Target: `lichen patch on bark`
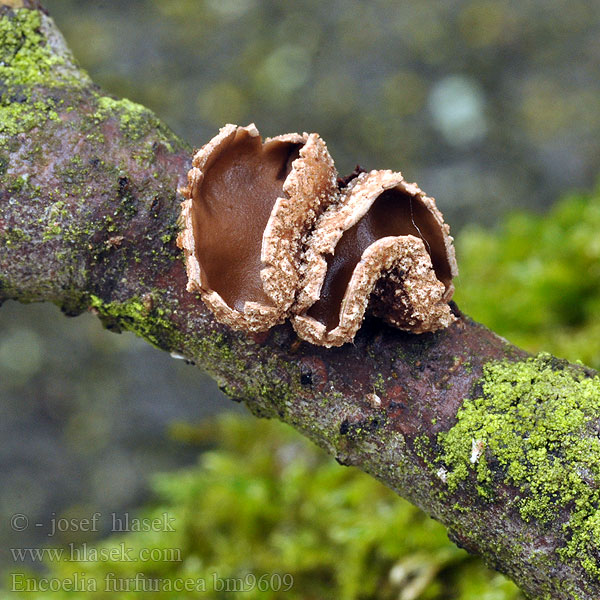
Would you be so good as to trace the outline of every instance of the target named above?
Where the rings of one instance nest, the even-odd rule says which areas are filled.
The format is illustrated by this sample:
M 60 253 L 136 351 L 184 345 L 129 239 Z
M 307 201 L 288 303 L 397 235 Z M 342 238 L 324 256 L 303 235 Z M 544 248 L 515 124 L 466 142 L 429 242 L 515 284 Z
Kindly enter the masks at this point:
M 449 492 L 454 492 L 461 486 L 473 484 L 478 495 L 486 501 L 494 502 L 500 477 L 504 484 L 518 489 L 517 504 L 523 520 L 535 519 L 548 525 L 562 522 L 567 544 L 557 550 L 563 561 L 578 559 L 591 575 L 600 576 L 600 428 L 598 422 L 600 411 L 600 379 L 554 359 L 548 354 L 520 362 L 491 362 L 485 367 L 481 385 L 481 393 L 465 401 L 457 416 L 458 422 L 447 432 L 439 435 L 438 441 L 443 451 L 436 468 L 444 468 L 447 472 L 445 480 Z

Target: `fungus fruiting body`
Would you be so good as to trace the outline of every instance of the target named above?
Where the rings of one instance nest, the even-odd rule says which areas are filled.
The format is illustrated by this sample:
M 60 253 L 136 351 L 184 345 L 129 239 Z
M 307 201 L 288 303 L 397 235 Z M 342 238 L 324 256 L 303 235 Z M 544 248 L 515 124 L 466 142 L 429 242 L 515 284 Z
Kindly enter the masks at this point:
M 256 127 L 228 125 L 194 155 L 182 206 L 182 229 L 178 241 L 185 254 L 189 291 L 197 291 L 218 320 L 236 329 L 262 332 L 290 317 L 298 336 L 316 345 L 337 346 L 353 340 L 367 310 L 398 328 L 419 334 L 449 326 L 454 320 L 448 304 L 453 292 L 452 279 L 457 273 L 452 239 L 434 200 L 392 170 L 355 173 L 349 180 L 339 179 L 324 141 L 316 134 L 289 134 L 262 141 Z
M 435 330 L 450 324 L 453 319 L 447 302 L 453 294 L 452 278 L 457 272 L 452 240 L 434 201 L 413 184 L 407 184 L 399 173 L 388 171 L 372 171 L 353 178 L 342 191 L 338 202 L 331 205 L 318 221 L 306 249 L 304 276 L 300 289 L 293 323 L 300 336 L 324 345 L 338 345 L 353 338 L 370 302 L 372 311 L 397 327 L 418 333 Z

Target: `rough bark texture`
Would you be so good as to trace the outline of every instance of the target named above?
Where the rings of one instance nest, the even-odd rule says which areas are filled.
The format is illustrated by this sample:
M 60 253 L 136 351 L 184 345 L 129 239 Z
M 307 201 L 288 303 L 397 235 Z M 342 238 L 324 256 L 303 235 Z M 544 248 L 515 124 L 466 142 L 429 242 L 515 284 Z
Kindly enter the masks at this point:
M 185 291 L 186 277 L 181 253 L 175 243 L 180 200 L 175 189 L 185 181 L 192 151 L 142 106 L 106 95 L 79 70 L 49 17 L 33 2 L 0 0 L 0 300 L 53 301 L 68 315 L 94 310 L 110 329 L 131 329 L 162 350 L 181 354 L 212 374 L 231 398 L 245 402 L 255 415 L 285 420 L 336 457 L 339 462 L 365 470 L 448 526 L 451 538 L 515 580 L 531 598 L 600 598 L 595 532 L 596 494 L 590 492 L 584 528 L 562 526 L 575 516 L 577 500 L 556 493 L 549 518 L 523 516 L 522 500 L 540 495 L 538 482 L 509 475 L 510 465 L 496 459 L 492 448 L 479 447 L 491 472 L 484 494 L 474 466 L 480 461 L 478 452 L 463 461 L 463 475 L 448 486 L 448 474 L 459 473 L 460 462 L 444 443 L 444 433 L 455 428 L 460 407 L 483 396 L 494 405 L 488 365 L 532 365 L 524 353 L 453 308 L 458 320 L 446 330 L 424 335 L 408 335 L 374 320 L 366 321 L 354 343 L 333 350 L 300 343 L 289 324 L 249 338 L 215 322 L 198 298 Z M 545 357 L 534 364 L 543 379 L 546 368 L 576 384 L 595 375 L 590 371 Z M 595 490 L 599 448 L 591 442 L 585 465 L 588 489 Z M 573 434 L 598 439 L 597 427 L 587 427 Z M 574 553 L 562 552 L 579 535 Z M 558 457 L 562 449 L 554 444 L 546 449 Z M 581 477 L 581 465 L 572 465 L 573 477 Z

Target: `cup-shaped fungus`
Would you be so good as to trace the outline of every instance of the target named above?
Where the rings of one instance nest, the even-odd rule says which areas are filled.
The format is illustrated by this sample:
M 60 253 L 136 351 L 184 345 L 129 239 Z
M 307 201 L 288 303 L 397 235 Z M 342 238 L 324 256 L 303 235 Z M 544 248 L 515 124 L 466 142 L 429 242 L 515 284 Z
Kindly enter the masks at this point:
M 446 327 L 455 320 L 447 304 L 453 293 L 452 279 L 457 273 L 452 237 L 433 199 L 392 171 L 360 173 L 338 189 L 334 164 L 322 139 L 316 134 L 290 134 L 262 141 L 254 125 L 246 127 L 227 125 L 194 156 L 182 205 L 183 229 L 177 241 L 185 253 L 189 291 L 197 291 L 218 320 L 237 329 L 260 332 L 290 317 L 299 336 L 314 344 L 334 347 L 353 340 L 367 310 L 402 330 L 421 333 Z
M 262 141 L 255 126 L 242 127 L 227 125 L 208 143 L 195 154 L 188 176 L 189 185 L 182 192 L 186 199 L 182 204 L 183 229 L 178 240 L 185 253 L 189 291 L 197 291 L 218 320 L 236 329 L 261 332 L 284 320 L 295 297 L 298 284 L 299 260 L 301 239 L 310 229 L 315 218 L 325 209 L 335 187 L 336 175 L 335 168 L 324 143 L 317 134 L 290 134 Z
M 373 171 L 359 175 L 348 183 L 336 203 L 331 204 L 318 220 L 305 252 L 305 264 L 293 322 L 299 336 L 318 345 L 336 346 L 352 340 L 361 323 L 369 304 L 373 313 L 399 328 L 416 333 L 432 331 L 448 326 L 454 319 L 447 304 L 453 293 L 452 277 L 457 274 L 454 250 L 448 228 L 433 199 L 426 196 L 416 185 L 405 182 L 401 174 L 390 171 Z

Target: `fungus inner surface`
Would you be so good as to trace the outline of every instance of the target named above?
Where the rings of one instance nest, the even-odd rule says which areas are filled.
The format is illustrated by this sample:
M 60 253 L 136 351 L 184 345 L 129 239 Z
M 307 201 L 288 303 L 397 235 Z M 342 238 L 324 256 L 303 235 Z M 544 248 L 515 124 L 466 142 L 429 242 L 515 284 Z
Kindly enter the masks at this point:
M 334 254 L 327 257 L 328 268 L 323 284 L 319 300 L 308 310 L 307 314 L 325 325 L 328 331 L 334 329 L 339 323 L 339 315 L 342 301 L 354 270 L 368 246 L 382 237 L 410 235 L 423 239 L 426 249 L 431 257 L 436 277 L 447 287 L 453 279 L 447 257 L 444 238 L 441 226 L 425 205 L 415 196 L 397 187 L 385 191 L 377 198 L 365 216 L 351 228 L 344 232 L 337 245 Z
M 255 301 L 272 307 L 272 302 L 263 290 L 260 274 L 263 265 L 260 259 L 263 233 L 276 199 L 284 195 L 283 185 L 303 144 L 273 140 L 262 145 L 260 137 L 251 135 L 245 130 L 237 130 L 208 160 L 203 169 L 204 178 L 193 190 L 193 210 L 192 217 L 196 248 L 203 277 L 204 286 L 217 292 L 229 306 L 243 312 L 245 301 Z

